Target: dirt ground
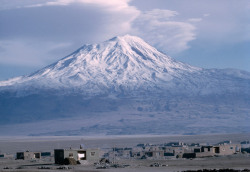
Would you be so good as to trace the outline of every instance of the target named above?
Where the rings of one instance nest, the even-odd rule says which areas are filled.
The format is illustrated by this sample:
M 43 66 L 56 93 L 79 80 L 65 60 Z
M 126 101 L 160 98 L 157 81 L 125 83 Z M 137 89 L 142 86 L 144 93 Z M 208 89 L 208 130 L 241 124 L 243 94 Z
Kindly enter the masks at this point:
M 157 144 L 171 142 L 175 141 L 179 141 L 187 143 L 206 143 L 215 144 L 222 141 L 226 140 L 230 140 L 234 143 L 240 143 L 241 141 L 250 140 L 250 133 L 246 133 L 242 134 L 228 134 L 194 135 L 178 135 L 180 136 L 157 135 L 121 136 L 102 136 L 98 137 L 80 136 L 54 136 L 48 137 L 50 136 L 38 137 L 20 137 L 22 136 L 14 137 L 0 137 L 0 153 L 15 153 L 19 151 L 27 151 L 25 150 L 34 151 L 52 151 L 55 149 L 68 148 L 72 147 L 73 148 L 79 148 L 80 144 L 84 144 L 85 148 L 101 148 L 124 147 L 131 147 L 135 146 L 139 143 L 146 143 Z
M 211 169 L 226 169 L 226 168 L 243 170 L 244 169 L 250 169 L 250 155 L 246 154 L 240 154 L 236 155 L 227 156 L 219 157 L 203 158 L 191 159 L 193 160 L 187 159 L 163 160 L 117 160 L 116 163 L 124 165 L 130 165 L 124 168 L 118 168 L 100 169 L 96 169 L 96 166 L 92 165 L 73 165 L 61 166 L 53 164 L 53 158 L 51 159 L 49 158 L 37 161 L 20 160 L 8 159 L 0 159 L 0 171 L 12 171 L 10 172 L 17 171 L 27 171 L 31 172 L 50 171 L 60 171 L 91 172 L 98 171 L 111 172 L 117 172 L 115 171 L 124 172 L 146 172 L 155 171 L 174 172 L 188 170 Z M 159 167 L 151 167 L 149 166 L 154 163 L 158 163 L 165 166 Z M 3 169 L 7 167 L 8 169 Z

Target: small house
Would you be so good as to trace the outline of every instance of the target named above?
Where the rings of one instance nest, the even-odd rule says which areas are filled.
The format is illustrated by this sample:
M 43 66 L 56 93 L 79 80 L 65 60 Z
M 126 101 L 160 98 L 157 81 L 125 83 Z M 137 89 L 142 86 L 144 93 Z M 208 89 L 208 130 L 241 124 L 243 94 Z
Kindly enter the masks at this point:
M 77 161 L 93 162 L 91 163 L 98 162 L 99 160 L 99 149 L 55 149 L 54 152 L 55 164 L 64 164 L 65 159 L 68 158 L 72 158 Z
M 233 155 L 231 154 L 239 153 L 241 150 L 241 146 L 237 144 L 220 144 L 222 145 L 214 146 L 214 153 L 217 155 Z
M 204 157 L 210 157 L 215 155 L 214 147 L 212 146 L 203 146 L 200 148 L 195 148 L 194 151 L 196 155 L 197 158 Z
M 31 152 L 27 151 L 25 152 L 17 152 L 16 155 L 16 159 L 30 160 L 39 159 L 41 158 L 41 152 Z
M 202 146 L 199 150 L 199 148 L 194 149 L 195 154 L 196 152 L 196 157 L 206 157 L 218 155 L 233 155 L 231 154 L 239 153 L 241 150 L 241 148 L 240 144 L 232 144 L 228 143 L 225 143 L 214 146 Z

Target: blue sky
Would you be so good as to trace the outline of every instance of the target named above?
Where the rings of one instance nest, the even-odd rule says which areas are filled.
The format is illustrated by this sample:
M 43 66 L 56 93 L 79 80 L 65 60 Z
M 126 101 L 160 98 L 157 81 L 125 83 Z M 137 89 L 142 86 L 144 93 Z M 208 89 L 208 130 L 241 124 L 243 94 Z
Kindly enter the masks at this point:
M 0 0 L 0 80 L 4 80 L 12 77 L 29 74 L 58 60 L 69 54 L 84 44 L 89 43 L 98 43 L 118 35 L 130 34 L 135 35 L 140 37 L 149 43 L 177 60 L 188 63 L 192 65 L 207 68 L 233 68 L 250 71 L 250 0 L 244 0 L 144 0 L 110 0 L 108 1 L 100 0 Z

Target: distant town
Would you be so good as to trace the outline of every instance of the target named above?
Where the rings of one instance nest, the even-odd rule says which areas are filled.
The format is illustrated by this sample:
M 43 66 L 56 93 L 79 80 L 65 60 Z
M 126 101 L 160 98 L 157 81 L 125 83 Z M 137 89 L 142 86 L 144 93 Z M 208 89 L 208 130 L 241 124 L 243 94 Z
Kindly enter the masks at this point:
M 37 170 L 48 169 L 52 169 L 56 170 L 61 169 L 73 169 L 88 166 L 88 168 L 97 169 L 122 168 L 128 168 L 132 165 L 128 162 L 147 162 L 145 166 L 152 167 L 160 167 L 162 168 L 170 166 L 167 164 L 172 160 L 182 160 L 187 159 L 192 160 L 205 158 L 207 159 L 215 157 L 240 156 L 245 156 L 249 157 L 250 151 L 250 144 L 249 140 L 243 141 L 239 143 L 233 143 L 229 140 L 226 140 L 213 145 L 205 143 L 194 143 L 188 144 L 180 141 L 164 143 L 160 144 L 140 143 L 133 147 L 124 147 L 100 148 L 86 148 L 83 144 L 78 146 L 80 148 L 68 148 L 54 149 L 54 151 L 32 151 L 16 152 L 16 154 L 0 153 L 0 159 L 2 170 L 13 169 L 25 169 L 29 167 L 37 168 Z M 7 162 L 11 165 L 5 166 L 4 162 Z M 28 162 L 28 166 L 24 164 Z M 46 164 L 45 166 L 41 164 Z

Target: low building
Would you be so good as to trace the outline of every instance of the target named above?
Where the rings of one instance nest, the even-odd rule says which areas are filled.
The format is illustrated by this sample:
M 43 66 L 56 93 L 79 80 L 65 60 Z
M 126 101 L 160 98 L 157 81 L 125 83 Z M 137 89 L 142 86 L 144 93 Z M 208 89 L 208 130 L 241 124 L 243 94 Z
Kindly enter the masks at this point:
M 9 154 L 3 153 L 4 154 L 0 154 L 0 158 L 14 158 L 14 155 L 13 154 Z
M 250 148 L 250 141 L 248 140 L 241 142 L 241 148 Z
M 214 146 L 214 151 L 215 155 L 231 155 L 236 153 L 240 153 L 241 151 L 241 146 L 238 144 L 220 144 L 222 145 Z
M 201 157 L 205 157 L 216 156 L 231 155 L 236 153 L 240 153 L 241 152 L 241 148 L 240 144 L 233 144 L 223 143 L 225 144 L 221 144 L 214 146 L 203 146 L 200 148 L 196 148 L 194 149 L 194 153 L 195 153 L 197 158 Z
M 164 156 L 164 151 L 160 150 L 155 150 L 157 151 L 152 151 L 153 158 L 163 158 Z
M 145 152 L 145 156 L 149 158 L 153 158 L 160 159 L 164 157 L 164 151 L 162 150 L 153 150 L 151 151 Z
M 41 152 L 31 152 L 27 151 L 25 152 L 17 152 L 16 155 L 16 159 L 30 160 L 39 159 L 41 158 Z
M 183 157 L 182 156 L 186 149 L 186 147 L 182 146 L 166 146 L 164 147 L 163 148 L 164 152 L 164 156 L 169 156 L 173 157 L 173 156 L 177 158 Z
M 209 157 L 211 157 L 215 155 L 215 151 L 213 146 L 203 146 L 200 148 L 195 148 L 194 151 L 196 155 L 196 158 Z
M 82 161 L 94 163 L 99 161 L 99 149 L 55 149 L 54 152 L 55 164 L 64 164 L 65 159 L 68 158 L 72 158 L 76 160 L 77 161 Z

